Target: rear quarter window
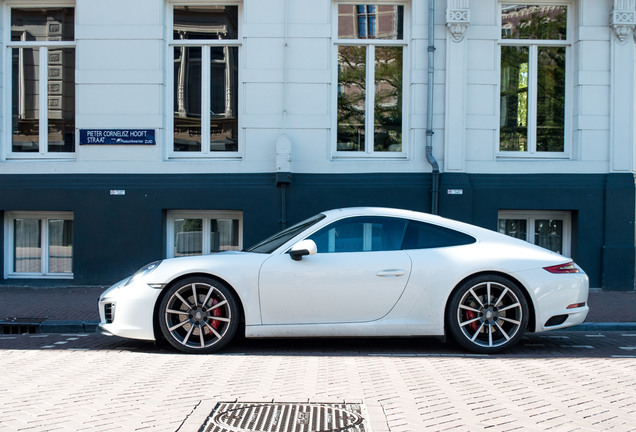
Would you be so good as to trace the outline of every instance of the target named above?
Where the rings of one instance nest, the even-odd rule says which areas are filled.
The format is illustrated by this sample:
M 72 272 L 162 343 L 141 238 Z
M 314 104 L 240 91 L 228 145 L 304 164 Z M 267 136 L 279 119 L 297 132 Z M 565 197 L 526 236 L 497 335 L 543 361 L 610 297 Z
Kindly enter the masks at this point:
M 447 247 L 471 244 L 476 242 L 475 238 L 469 235 L 450 229 L 422 222 L 414 221 L 409 221 L 404 240 L 402 249 L 406 250 L 411 249 L 425 249 Z

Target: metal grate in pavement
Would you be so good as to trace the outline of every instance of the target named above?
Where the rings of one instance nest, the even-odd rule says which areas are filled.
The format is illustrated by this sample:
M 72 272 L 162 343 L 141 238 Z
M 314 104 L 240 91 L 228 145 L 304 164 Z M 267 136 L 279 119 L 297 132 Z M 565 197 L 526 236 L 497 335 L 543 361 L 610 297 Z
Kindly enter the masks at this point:
M 297 403 L 255 403 L 219 402 L 201 428 L 199 432 L 369 432 L 360 404 Z
M 0 320 L 0 334 L 32 334 L 39 333 L 41 324 L 44 319 L 42 318 L 7 318 L 4 320 Z

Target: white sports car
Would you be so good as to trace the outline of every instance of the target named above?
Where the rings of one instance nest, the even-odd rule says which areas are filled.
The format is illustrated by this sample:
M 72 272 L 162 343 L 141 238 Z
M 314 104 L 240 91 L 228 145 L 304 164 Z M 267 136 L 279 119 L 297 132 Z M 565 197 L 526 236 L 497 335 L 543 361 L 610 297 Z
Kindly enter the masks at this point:
M 499 352 L 516 344 L 525 331 L 538 332 L 572 326 L 583 322 L 588 312 L 588 279 L 585 273 L 570 259 L 520 240 L 481 228 L 436 216 L 411 211 L 377 208 L 349 208 L 327 211 L 287 229 L 245 251 L 168 259 L 148 264 L 133 275 L 107 289 L 99 298 L 100 326 L 102 333 L 143 340 L 164 339 L 178 350 L 190 353 L 211 353 L 225 346 L 241 328 L 248 338 L 280 337 L 449 336 L 470 351 L 481 353 Z

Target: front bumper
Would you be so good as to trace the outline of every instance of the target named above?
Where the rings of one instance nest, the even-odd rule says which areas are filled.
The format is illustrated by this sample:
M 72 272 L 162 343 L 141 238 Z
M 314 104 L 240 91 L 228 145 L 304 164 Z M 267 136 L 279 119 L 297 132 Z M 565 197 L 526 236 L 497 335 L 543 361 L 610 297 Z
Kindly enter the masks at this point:
M 102 334 L 119 336 L 126 338 L 146 340 L 155 340 L 154 327 L 154 311 L 156 302 L 162 290 L 153 288 L 142 282 L 138 281 L 126 286 L 127 278 L 107 289 L 100 297 L 98 304 L 100 319 L 98 330 Z

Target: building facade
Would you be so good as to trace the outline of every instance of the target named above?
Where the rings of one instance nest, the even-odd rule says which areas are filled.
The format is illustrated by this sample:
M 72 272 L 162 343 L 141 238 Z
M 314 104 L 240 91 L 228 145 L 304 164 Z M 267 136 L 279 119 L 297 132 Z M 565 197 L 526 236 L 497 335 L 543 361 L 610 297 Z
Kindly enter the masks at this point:
M 574 258 L 590 276 L 590 286 L 611 290 L 634 290 L 636 205 L 634 137 L 636 0 L 406 0 L 402 1 L 294 0 L 109 0 L 0 0 L 0 197 L 2 285 L 108 285 L 146 263 L 161 258 L 241 249 L 282 228 L 328 208 L 366 205 L 396 207 L 432 212 L 516 236 Z

